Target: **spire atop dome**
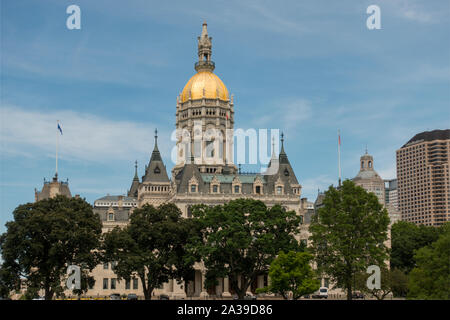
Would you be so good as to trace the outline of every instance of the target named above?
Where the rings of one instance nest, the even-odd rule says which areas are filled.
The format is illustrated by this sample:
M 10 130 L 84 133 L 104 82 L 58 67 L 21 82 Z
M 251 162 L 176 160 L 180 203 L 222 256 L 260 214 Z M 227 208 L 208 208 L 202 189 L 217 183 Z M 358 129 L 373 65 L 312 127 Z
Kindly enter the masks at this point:
M 207 71 L 211 72 L 214 70 L 215 66 L 214 62 L 211 60 L 212 50 L 212 37 L 208 37 L 207 24 L 204 20 L 202 27 L 202 32 L 198 39 L 198 61 L 195 65 L 195 70 L 198 72 L 203 71 Z
M 207 38 L 208 35 L 207 30 L 207 24 L 205 19 L 202 26 L 202 31 L 201 38 Z

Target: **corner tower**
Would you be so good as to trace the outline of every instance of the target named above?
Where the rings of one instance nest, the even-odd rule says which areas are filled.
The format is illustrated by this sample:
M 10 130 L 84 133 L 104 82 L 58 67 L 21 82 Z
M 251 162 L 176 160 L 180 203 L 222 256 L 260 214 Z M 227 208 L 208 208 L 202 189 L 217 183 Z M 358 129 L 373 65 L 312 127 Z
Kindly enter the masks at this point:
M 206 21 L 202 27 L 202 32 L 198 39 L 198 60 L 195 64 L 196 73 L 187 83 L 181 93 L 177 98 L 176 117 L 177 141 L 177 162 L 173 170 L 174 176 L 188 163 L 194 162 L 202 173 L 222 173 L 225 168 L 235 173 L 237 169 L 233 163 L 232 150 L 234 119 L 234 112 L 233 97 L 229 95 L 228 89 L 219 77 L 213 73 L 216 64 L 211 60 L 212 54 L 212 39 L 208 34 Z

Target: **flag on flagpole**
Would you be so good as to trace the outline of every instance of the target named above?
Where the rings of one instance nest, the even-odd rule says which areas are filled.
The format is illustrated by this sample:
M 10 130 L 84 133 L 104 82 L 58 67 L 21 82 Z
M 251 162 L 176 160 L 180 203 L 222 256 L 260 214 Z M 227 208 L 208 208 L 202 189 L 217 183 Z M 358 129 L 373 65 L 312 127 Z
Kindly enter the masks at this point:
M 62 136 L 63 134 L 62 129 L 59 123 L 57 124 L 57 128 L 60 132 Z
M 340 131 L 338 134 L 338 141 L 340 147 L 341 144 Z

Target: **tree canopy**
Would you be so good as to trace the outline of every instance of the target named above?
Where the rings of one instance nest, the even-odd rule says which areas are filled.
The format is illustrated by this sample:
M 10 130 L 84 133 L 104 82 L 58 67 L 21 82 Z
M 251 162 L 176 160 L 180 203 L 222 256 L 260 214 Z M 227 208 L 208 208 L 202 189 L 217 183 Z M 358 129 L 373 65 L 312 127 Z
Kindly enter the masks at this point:
M 409 291 L 407 297 L 410 299 L 417 299 L 450 300 L 450 223 L 447 223 L 441 227 L 441 233 L 437 241 L 428 246 L 422 248 L 417 251 L 414 257 L 416 265 L 409 274 Z
M 367 280 L 370 275 L 365 272 L 360 273 L 355 276 L 355 288 L 365 293 L 373 296 L 379 300 L 383 300 L 386 296 L 392 293 L 396 296 L 405 297 L 406 295 L 408 284 L 408 279 L 406 274 L 402 270 L 398 269 L 390 269 L 386 267 L 388 266 L 384 266 L 379 270 L 381 271 L 380 278 L 380 289 L 376 288 L 370 289 L 367 286 Z
M 341 187 L 335 188 L 331 186 L 325 193 L 323 205 L 313 217 L 309 229 L 311 233 L 311 250 L 314 254 L 317 265 L 318 271 L 327 275 L 335 282 L 337 286 L 347 290 L 347 299 L 352 300 L 352 290 L 354 286 L 354 276 L 358 273 L 365 271 L 369 265 L 383 266 L 388 256 L 388 250 L 385 244 L 389 219 L 387 212 L 379 202 L 375 194 L 368 192 L 361 187 L 357 186 L 350 180 L 345 180 Z
M 181 212 L 175 204 L 164 204 L 156 208 L 147 204 L 142 207 L 134 210 L 130 217 L 130 224 L 123 229 L 117 227 L 105 234 L 102 249 L 104 262 L 116 262 L 113 268 L 119 279 L 129 279 L 133 276 L 137 276 L 141 281 L 143 288 L 145 299 L 150 299 L 154 289 L 159 287 L 170 279 L 187 280 L 193 275 L 193 264 L 200 259 L 188 250 L 190 238 L 197 236 L 196 232 L 197 228 L 190 219 L 181 218 Z
M 319 289 L 320 285 L 320 282 L 310 264 L 313 258 L 311 254 L 307 252 L 297 252 L 289 251 L 288 253 L 280 252 L 278 256 L 273 261 L 270 266 L 269 275 L 271 282 L 269 286 L 261 290 L 258 289 L 259 292 L 270 292 L 282 295 L 284 299 L 288 299 L 290 294 L 292 294 L 292 299 L 297 300 L 303 295 L 312 293 Z
M 437 240 L 439 236 L 439 228 L 433 227 L 431 226 L 417 225 L 413 223 L 404 221 L 399 221 L 392 225 L 391 232 L 391 267 L 401 269 L 408 273 L 413 269 L 416 263 L 414 256 L 416 251 L 421 248 L 429 245 Z
M 29 289 L 36 292 L 40 289 L 44 290 L 46 299 L 52 299 L 55 293 L 60 294 L 64 289 L 63 282 L 66 277 L 67 267 L 71 265 L 78 265 L 84 273 L 90 271 L 98 264 L 98 256 L 92 251 L 98 248 L 101 231 L 101 223 L 98 215 L 93 213 L 91 205 L 81 198 L 68 198 L 64 196 L 55 197 L 18 206 L 13 212 L 14 220 L 6 223 L 7 230 L 0 238 L 0 249 L 4 261 L 1 268 L 2 284 L 10 289 L 19 288 L 21 279 L 25 281 Z
M 258 275 L 267 273 L 271 263 L 280 251 L 298 251 L 299 245 L 294 235 L 298 233 L 300 223 L 300 219 L 294 211 L 288 211 L 278 205 L 269 208 L 261 201 L 250 199 L 236 199 L 222 205 L 213 206 L 199 205 L 193 207 L 193 220 L 202 228 L 203 236 L 197 243 L 196 250 L 202 258 L 207 271 L 206 275 L 207 285 L 217 284 L 216 278 L 229 277 L 231 289 L 235 291 L 240 299 L 242 299 L 251 283 Z

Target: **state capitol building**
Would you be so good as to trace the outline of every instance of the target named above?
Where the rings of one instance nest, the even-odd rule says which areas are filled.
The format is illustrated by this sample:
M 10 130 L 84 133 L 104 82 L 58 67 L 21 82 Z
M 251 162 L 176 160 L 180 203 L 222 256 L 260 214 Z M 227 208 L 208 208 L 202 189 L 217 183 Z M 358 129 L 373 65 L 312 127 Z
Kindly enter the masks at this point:
M 134 177 L 126 196 L 105 196 L 94 201 L 94 212 L 100 216 L 103 226 L 103 232 L 111 231 L 115 226 L 126 226 L 134 208 L 149 204 L 156 206 L 169 202 L 176 204 L 184 217 L 191 217 L 191 206 L 197 204 L 218 205 L 242 197 L 261 200 L 269 207 L 279 204 L 288 210 L 293 210 L 303 217 L 306 211 L 306 207 L 300 197 L 302 188 L 292 168 L 284 148 L 284 139 L 282 134 L 279 156 L 273 153 L 267 170 L 270 174 L 242 173 L 233 162 L 232 151 L 233 130 L 235 113 L 233 99 L 222 80 L 214 72 L 215 64 L 212 60 L 212 39 L 208 34 L 206 21 L 198 40 L 198 60 L 195 64 L 196 73 L 189 79 L 181 93 L 177 98 L 176 111 L 176 129 L 180 134 L 176 143 L 177 161 L 169 175 L 158 147 L 158 138 L 156 129 L 154 147 L 143 176 L 139 178 L 136 164 Z M 205 271 L 202 263 L 196 263 L 195 281 L 178 284 L 175 280 L 171 280 L 159 289 L 154 291 L 155 296 L 164 293 L 174 298 L 215 296 L 220 297 L 231 296 L 228 279 L 218 279 L 219 284 L 216 288 L 204 289 Z M 136 279 L 118 281 L 110 263 L 98 266 L 93 271 L 96 285 L 87 292 L 87 296 L 106 296 L 113 293 L 143 295 L 140 281 Z M 267 276 L 259 276 L 249 290 L 253 290 L 267 285 Z M 195 136 L 208 136 L 211 132 L 216 134 L 209 140 L 196 140 Z M 300 236 L 303 241 L 307 240 L 306 227 Z

